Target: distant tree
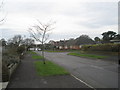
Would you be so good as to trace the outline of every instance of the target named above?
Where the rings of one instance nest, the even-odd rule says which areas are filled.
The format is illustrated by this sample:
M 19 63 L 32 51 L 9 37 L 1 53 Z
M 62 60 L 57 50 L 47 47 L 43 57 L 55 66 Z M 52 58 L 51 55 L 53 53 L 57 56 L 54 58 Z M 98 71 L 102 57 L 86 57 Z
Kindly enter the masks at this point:
M 96 43 L 100 43 L 101 39 L 99 37 L 95 37 L 94 40 Z
M 4 37 L 2 40 L 1 38 L 2 46 L 6 46 L 7 42 L 8 41 L 5 41 Z
M 23 39 L 21 35 L 15 35 L 14 37 L 8 40 L 8 44 L 11 45 L 18 47 L 22 44 Z
M 17 48 L 17 52 L 20 56 L 25 50 L 25 47 L 22 45 L 18 47 Z
M 77 45 L 88 44 L 94 44 L 95 42 L 87 35 L 81 35 L 80 37 L 76 39 L 76 43 Z
M 27 49 L 34 44 L 34 40 L 30 38 L 25 38 L 27 39 L 23 40 L 22 44 L 25 45 L 25 49 L 29 50 Z
M 106 43 L 110 42 L 110 40 L 114 39 L 116 36 L 116 32 L 110 31 L 102 33 L 103 38 L 103 42 Z
M 120 40 L 120 34 L 117 34 L 115 38 L 115 39 Z
M 42 44 L 42 56 L 44 57 L 44 45 L 47 40 L 49 36 L 49 33 L 47 33 L 55 28 L 52 28 L 52 25 L 56 22 L 49 22 L 46 24 L 41 23 L 38 19 L 38 22 L 39 24 L 32 26 L 34 27 L 29 28 L 29 32 L 30 34 L 34 39 Z M 45 63 L 45 58 L 43 60 L 44 65 Z
M 82 38 L 91 39 L 88 35 L 81 35 L 80 38 Z
M 4 4 L 4 0 L 1 0 L 0 3 L 0 13 L 2 9 Z M 0 20 L 0 24 L 2 24 L 5 19 L 6 18 L 2 18 L 1 16 Z

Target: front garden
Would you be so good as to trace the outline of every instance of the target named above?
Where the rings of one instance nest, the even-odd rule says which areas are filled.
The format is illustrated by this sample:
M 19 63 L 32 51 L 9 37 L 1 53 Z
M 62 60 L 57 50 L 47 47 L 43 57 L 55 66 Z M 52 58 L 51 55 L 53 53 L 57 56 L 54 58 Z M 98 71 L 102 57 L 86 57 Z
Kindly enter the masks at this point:
M 23 47 L 13 47 L 15 48 L 9 47 L 3 47 L 2 52 L 2 82 L 8 82 L 15 69 L 16 69 L 20 62 L 23 57 L 24 54 L 23 53 L 24 50 Z

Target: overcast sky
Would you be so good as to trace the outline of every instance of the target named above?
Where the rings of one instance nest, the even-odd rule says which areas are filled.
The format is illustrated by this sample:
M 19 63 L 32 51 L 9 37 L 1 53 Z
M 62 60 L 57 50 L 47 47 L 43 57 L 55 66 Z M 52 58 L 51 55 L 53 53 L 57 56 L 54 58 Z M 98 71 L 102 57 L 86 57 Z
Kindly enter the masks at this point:
M 78 37 L 83 34 L 89 35 L 92 39 L 93 38 L 97 36 L 101 38 L 102 36 L 100 35 L 104 32 L 109 31 L 114 31 L 118 33 L 118 0 L 84 0 L 86 1 L 78 0 L 4 0 L 4 6 L 0 11 L 0 18 L 2 18 L 6 16 L 5 21 L 4 23 L 0 25 L 0 31 L 2 31 L 2 37 L 7 39 L 17 34 L 21 34 L 24 35 L 29 36 L 28 29 L 30 26 L 35 24 L 37 19 L 42 22 L 45 23 L 51 20 L 54 21 L 56 21 L 56 24 L 54 26 L 55 28 L 51 33 L 49 40 L 56 40 L 74 38 Z

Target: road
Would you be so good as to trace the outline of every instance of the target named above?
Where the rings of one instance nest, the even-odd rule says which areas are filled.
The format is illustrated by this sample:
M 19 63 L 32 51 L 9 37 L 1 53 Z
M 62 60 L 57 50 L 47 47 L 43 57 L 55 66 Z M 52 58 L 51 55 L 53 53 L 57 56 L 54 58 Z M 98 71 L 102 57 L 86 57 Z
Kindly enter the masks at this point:
M 53 53 L 45 52 L 45 56 L 47 59 L 52 61 L 60 65 L 61 66 L 62 66 L 66 69 L 73 75 L 86 83 L 91 86 L 95 88 L 118 88 L 118 65 L 116 63 L 105 61 L 98 59 L 90 59 L 84 58 L 73 56 L 67 55 L 67 53 L 66 52 L 62 53 Z M 35 51 L 40 54 L 42 53 L 39 51 Z

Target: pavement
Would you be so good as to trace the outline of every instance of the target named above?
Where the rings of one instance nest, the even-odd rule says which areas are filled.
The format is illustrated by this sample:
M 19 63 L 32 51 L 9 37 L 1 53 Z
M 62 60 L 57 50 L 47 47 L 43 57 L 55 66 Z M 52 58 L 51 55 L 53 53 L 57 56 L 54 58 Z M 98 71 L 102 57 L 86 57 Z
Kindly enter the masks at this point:
M 118 88 L 119 84 L 118 86 L 118 64 L 116 62 L 112 62 L 108 60 L 94 59 L 83 58 L 74 56 L 67 55 L 67 52 L 57 53 L 55 53 L 45 52 L 45 57 L 50 60 L 56 63 L 57 64 L 58 64 L 68 70 L 69 72 L 80 80 L 87 84 L 88 85 L 94 88 Z M 38 51 L 37 51 L 38 54 L 42 53 Z
M 37 75 L 36 70 L 34 64 L 35 61 L 39 61 L 34 59 L 33 58 L 32 60 L 31 55 L 27 54 L 29 55 L 26 55 L 24 59 L 23 59 L 19 65 L 16 70 L 11 77 L 10 81 L 7 87 L 7 89 L 12 88 L 90 88 L 90 87 L 86 85 L 82 82 L 81 82 L 74 77 L 70 75 L 60 75 L 56 76 L 42 77 Z

